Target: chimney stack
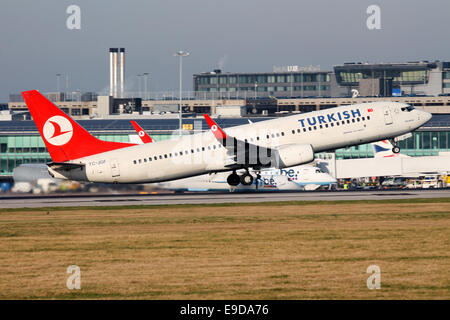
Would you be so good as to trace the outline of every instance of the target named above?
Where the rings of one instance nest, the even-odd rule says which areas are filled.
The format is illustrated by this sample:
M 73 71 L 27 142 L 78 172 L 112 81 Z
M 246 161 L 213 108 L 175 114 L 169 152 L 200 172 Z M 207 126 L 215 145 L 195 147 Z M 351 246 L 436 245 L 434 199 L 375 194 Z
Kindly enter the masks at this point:
M 109 94 L 115 98 L 119 97 L 119 88 L 118 83 L 120 80 L 120 98 L 124 98 L 125 88 L 124 80 L 125 78 L 125 48 L 109 48 L 110 58 L 110 90 Z M 120 51 L 120 57 L 118 56 Z
M 114 49 L 112 48 L 109 49 L 110 57 L 110 86 L 109 95 L 112 96 L 113 96 L 114 92 L 114 56 Z
M 124 93 L 125 89 L 124 88 L 124 73 L 125 55 L 125 48 L 121 48 L 119 49 L 120 51 L 120 97 L 123 98 L 124 98 Z

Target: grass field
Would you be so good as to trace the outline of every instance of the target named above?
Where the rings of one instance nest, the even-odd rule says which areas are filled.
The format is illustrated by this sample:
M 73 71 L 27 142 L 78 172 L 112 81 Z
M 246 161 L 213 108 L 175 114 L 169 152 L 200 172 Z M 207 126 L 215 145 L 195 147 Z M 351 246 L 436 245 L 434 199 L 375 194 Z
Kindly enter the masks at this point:
M 201 205 L 109 208 L 69 208 L 34 210 L 0 210 L 0 299 L 110 299 L 366 299 L 450 299 L 450 198 L 412 201 L 383 201 L 271 203 L 244 205 Z M 67 267 L 74 264 L 81 268 L 81 290 L 70 290 L 66 288 Z M 381 290 L 369 290 L 366 285 L 368 265 L 377 264 L 381 269 Z

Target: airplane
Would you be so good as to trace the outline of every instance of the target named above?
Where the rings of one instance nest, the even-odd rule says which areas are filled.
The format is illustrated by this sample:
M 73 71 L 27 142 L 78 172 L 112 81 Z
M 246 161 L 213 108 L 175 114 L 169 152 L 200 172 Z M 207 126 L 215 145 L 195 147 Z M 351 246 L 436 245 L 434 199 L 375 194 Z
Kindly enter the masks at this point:
M 416 129 L 431 119 L 431 114 L 407 104 L 395 102 L 382 102 L 366 103 L 344 106 L 233 127 L 223 130 L 213 122 L 209 116 L 205 116 L 211 130 L 195 134 L 175 137 L 171 139 L 138 145 L 127 143 L 104 141 L 93 136 L 36 90 L 21 92 L 53 162 L 48 163 L 49 173 L 56 178 L 105 183 L 152 183 L 184 178 L 214 172 L 231 172 L 227 178 L 228 184 L 235 186 L 239 184 L 251 185 L 254 179 L 248 170 L 275 167 L 279 169 L 300 165 L 313 161 L 315 153 L 387 139 L 391 139 Z M 245 170 L 241 175 L 236 174 L 239 169 Z
M 260 177 L 254 180 L 251 185 L 244 185 L 232 186 L 227 183 L 227 172 L 212 173 L 188 178 L 158 183 L 156 184 L 159 188 L 173 190 L 176 192 L 193 191 L 218 191 L 241 192 L 296 191 L 311 190 L 315 190 L 322 186 L 330 186 L 338 181 L 328 174 L 323 172 L 319 168 L 309 165 L 302 165 L 285 169 L 265 169 L 251 173 L 255 175 L 260 175 Z
M 272 191 L 286 191 L 315 190 L 322 186 L 330 186 L 338 181 L 328 174 L 321 171 L 318 167 L 307 165 L 302 165 L 286 169 L 277 169 L 273 168 L 265 169 L 252 173 L 257 177 L 251 185 L 245 186 L 241 184 L 237 186 L 231 186 L 227 183 L 226 178 L 227 173 L 213 173 L 165 182 L 157 183 L 157 187 L 163 189 L 173 190 L 177 192 L 192 191 L 228 191 L 233 192 L 246 191 L 244 192 L 255 191 L 263 192 Z M 133 119 L 131 122 L 142 143 L 151 143 L 153 140 Z

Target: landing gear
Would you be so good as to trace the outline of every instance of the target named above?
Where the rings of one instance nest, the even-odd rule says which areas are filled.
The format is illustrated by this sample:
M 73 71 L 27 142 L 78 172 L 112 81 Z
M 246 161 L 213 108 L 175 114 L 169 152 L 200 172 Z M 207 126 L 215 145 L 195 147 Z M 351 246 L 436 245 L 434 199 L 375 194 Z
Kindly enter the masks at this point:
M 227 179 L 227 183 L 232 186 L 237 186 L 240 184 L 247 186 L 251 185 L 253 183 L 254 179 L 252 175 L 247 171 L 241 175 L 238 175 L 234 170 L 233 173 L 228 176 Z
M 256 173 L 255 184 L 255 188 L 257 192 L 259 187 L 259 182 L 261 179 L 260 171 L 257 171 Z
M 394 139 L 391 139 L 389 140 L 392 146 L 392 149 L 391 150 L 394 154 L 398 154 L 400 152 L 400 148 L 397 144 L 398 140 Z
M 248 173 L 248 170 L 247 172 L 243 174 L 240 177 L 240 181 L 242 185 L 248 186 L 252 184 L 254 179 L 252 175 Z
M 234 170 L 233 173 L 228 176 L 227 179 L 227 183 L 232 186 L 237 186 L 241 182 L 239 174 L 238 176 Z

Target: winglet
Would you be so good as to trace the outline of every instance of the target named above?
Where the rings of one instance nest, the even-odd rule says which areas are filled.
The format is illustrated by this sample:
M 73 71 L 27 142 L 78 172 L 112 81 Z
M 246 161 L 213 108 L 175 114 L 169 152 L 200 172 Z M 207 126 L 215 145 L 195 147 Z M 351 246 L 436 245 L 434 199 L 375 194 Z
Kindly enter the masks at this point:
M 225 132 L 212 120 L 208 114 L 203 114 L 204 117 L 207 123 L 214 135 L 217 140 L 222 141 L 226 140 L 227 138 L 227 136 Z
M 131 120 L 131 124 L 132 124 L 135 130 L 143 143 L 149 143 L 153 142 L 152 138 L 133 120 Z

